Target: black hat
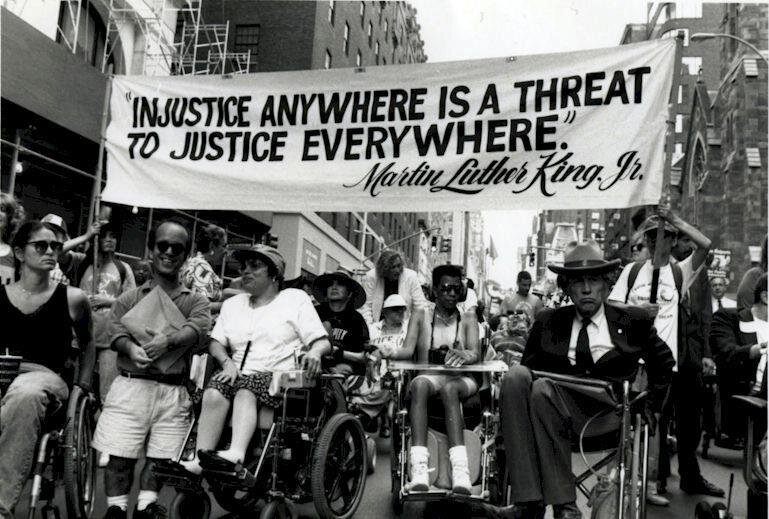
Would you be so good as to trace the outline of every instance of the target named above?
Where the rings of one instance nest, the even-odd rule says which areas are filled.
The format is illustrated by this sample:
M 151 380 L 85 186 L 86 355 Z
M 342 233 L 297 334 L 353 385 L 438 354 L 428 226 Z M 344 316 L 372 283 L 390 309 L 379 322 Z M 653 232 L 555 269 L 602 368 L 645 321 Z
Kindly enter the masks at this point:
M 346 286 L 351 294 L 351 302 L 354 309 L 361 308 L 366 301 L 366 293 L 362 286 L 356 281 L 344 272 L 333 272 L 324 274 L 316 278 L 313 283 L 313 295 L 317 301 L 324 302 L 327 300 L 327 288 L 335 281 Z

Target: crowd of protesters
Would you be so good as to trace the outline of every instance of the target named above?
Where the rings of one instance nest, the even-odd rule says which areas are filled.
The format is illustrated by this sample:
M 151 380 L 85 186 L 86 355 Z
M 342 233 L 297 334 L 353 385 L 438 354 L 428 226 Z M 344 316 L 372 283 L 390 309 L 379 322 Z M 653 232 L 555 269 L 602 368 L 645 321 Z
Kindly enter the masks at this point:
M 453 492 L 470 493 L 467 452 L 463 443 L 460 400 L 478 391 L 481 380 L 461 372 L 461 366 L 482 361 L 481 351 L 512 366 L 503 380 L 501 410 L 508 459 L 520 465 L 511 482 L 514 506 L 492 512 L 499 517 L 542 517 L 545 505 L 553 505 L 556 518 L 582 517 L 575 505 L 568 444 L 555 439 L 548 457 L 533 445 L 562 428 L 573 404 L 583 410 L 604 404 L 585 401 L 552 385 L 533 383 L 527 368 L 590 376 L 624 377 L 643 357 L 653 389 L 653 410 L 658 418 L 659 455 L 652 463 L 648 501 L 665 507 L 670 464 L 669 435 L 676 438 L 681 491 L 723 497 L 724 491 L 702 477 L 696 454 L 703 423 L 703 379 L 716 376 L 722 401 L 735 394 L 766 394 L 767 312 L 766 239 L 761 263 L 743 274 L 735 299 L 727 297 L 728 281 L 724 276 L 707 277 L 706 266 L 711 240 L 664 206 L 646 220 L 632 239 L 632 256 L 617 277 L 619 261 L 606 261 L 594 243 L 570 243 L 562 266 L 548 266 L 558 277 L 556 294 L 533 290 L 531 274 L 519 272 L 516 291 L 501 301 L 498 311 L 490 313 L 459 266 L 441 265 L 433 270 L 431 284 L 423 287 L 397 251 L 385 250 L 361 284 L 342 271 L 285 281 L 285 261 L 277 249 L 264 245 L 228 246 L 224 229 L 209 224 L 194 238 L 182 223 L 166 220 L 150 231 L 148 241 L 149 258 L 130 265 L 116 256 L 118 231 L 107 221 L 92 224 L 83 235 L 70 238 L 66 221 L 54 214 L 26 222 L 23 208 L 10 195 L 0 194 L 0 303 L 5 353 L 24 357 L 20 373 L 4 392 L 0 412 L 0 452 L 14 454 L 0 456 L 0 516 L 11 516 L 30 471 L 35 444 L 48 411 L 64 404 L 71 388 L 64 379 L 67 354 L 74 348 L 84 353 L 77 384 L 87 391 L 97 391 L 103 403 L 92 445 L 102 454 L 109 519 L 126 518 L 137 460 L 144 458 L 134 519 L 165 517 L 153 465 L 176 457 L 190 425 L 192 404 L 188 387 L 192 354 L 207 352 L 218 368 L 205 387 L 197 435 L 197 455 L 179 469 L 200 475 L 203 466 L 225 467 L 243 461 L 261 408 L 279 405 L 270 388 L 273 371 L 301 366 L 313 376 L 323 369 L 346 375 L 345 389 L 364 413 L 365 429 L 389 437 L 392 397 L 379 383 L 381 359 L 411 359 L 457 367 L 456 374 L 421 374 L 411 381 L 409 477 L 412 491 L 429 489 L 426 399 L 438 394 L 445 407 Z M 718 444 L 739 449 L 745 440 L 728 404 L 715 419 Z M 225 263 L 228 252 L 239 266 L 240 277 L 227 284 L 214 267 Z M 216 451 L 230 408 L 234 409 L 230 448 Z M 657 293 L 651 293 L 654 269 L 659 269 Z M 78 252 L 93 241 L 97 251 Z M 604 356 L 613 349 L 623 354 Z

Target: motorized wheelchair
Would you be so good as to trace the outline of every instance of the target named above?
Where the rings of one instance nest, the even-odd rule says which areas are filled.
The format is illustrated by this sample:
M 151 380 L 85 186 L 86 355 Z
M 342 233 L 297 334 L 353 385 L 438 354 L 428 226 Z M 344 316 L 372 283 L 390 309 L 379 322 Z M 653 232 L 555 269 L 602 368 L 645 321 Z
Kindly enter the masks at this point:
M 439 397 L 433 397 L 428 402 L 428 447 L 431 467 L 435 469 L 431 474 L 431 486 L 428 491 L 410 492 L 407 480 L 409 463 L 408 459 L 411 429 L 408 413 L 408 388 L 411 375 L 418 371 L 444 373 L 458 370 L 444 365 L 415 363 L 411 361 L 389 361 L 385 386 L 392 390 L 395 406 L 392 435 L 391 458 L 392 510 L 398 515 L 402 514 L 405 501 L 438 501 L 449 500 L 454 502 L 499 504 L 501 496 L 502 469 L 497 465 L 500 446 L 498 442 L 499 415 L 497 405 L 496 379 L 508 370 L 508 365 L 500 361 L 487 361 L 461 367 L 464 373 L 482 373 L 488 380 L 477 393 L 464 401 L 462 410 L 465 424 L 464 438 L 470 460 L 470 478 L 474 485 L 471 495 L 452 494 L 448 456 L 448 447 L 445 437 L 444 411 Z
M 62 483 L 64 487 L 67 517 L 71 519 L 86 519 L 91 517 L 94 505 L 97 467 L 96 451 L 91 448 L 91 440 L 95 425 L 95 415 L 99 407 L 98 398 L 92 393 L 88 393 L 73 383 L 78 377 L 79 365 L 78 358 L 80 350 L 73 347 L 67 369 L 62 375 L 69 388 L 69 400 L 45 418 L 41 436 L 36 447 L 32 472 L 32 481 L 27 510 L 27 518 L 32 519 L 36 516 L 41 501 L 47 503 L 39 509 L 45 519 L 58 519 L 62 515 L 54 501 L 56 485 Z M 20 371 L 20 357 L 0 356 L 0 394 L 4 394 Z M 94 380 L 98 381 L 98 376 L 93 376 Z
M 603 394 L 616 405 L 602 413 L 591 418 L 584 426 L 580 434 L 572 440 L 572 450 L 580 454 L 586 469 L 575 477 L 577 488 L 588 500 L 588 505 L 594 508 L 593 516 L 627 519 L 644 519 L 646 515 L 646 491 L 650 445 L 649 426 L 643 413 L 644 404 L 649 394 L 645 389 L 643 371 L 639 369 L 639 375 L 634 382 L 624 381 L 620 389 L 607 381 L 539 371 L 531 371 L 534 378 L 549 378 L 558 384 L 578 386 L 584 390 Z M 585 437 L 593 419 L 613 412 L 619 416 L 619 426 L 615 431 L 595 437 Z M 603 456 L 593 463 L 589 462 L 586 455 L 590 453 L 602 452 Z M 510 504 L 509 487 L 505 484 L 504 504 Z M 592 489 L 587 484 L 592 476 L 598 481 Z M 605 474 L 598 473 L 607 466 L 610 470 Z M 516 469 L 507 464 L 508 471 Z M 508 482 L 507 472 L 503 481 Z M 596 508 L 602 508 L 598 514 Z
M 249 449 L 251 455 L 245 462 L 227 470 L 208 466 L 200 459 L 204 470 L 201 478 L 180 471 L 170 463 L 159 463 L 154 470 L 161 481 L 176 488 L 177 494 L 169 508 L 169 518 L 206 519 L 210 516 L 211 504 L 202 484 L 203 478 L 219 505 L 231 512 L 257 514 L 262 519 L 282 517 L 296 518 L 295 503 L 313 502 L 321 519 L 345 519 L 353 517 L 361 501 L 365 487 L 367 460 L 366 438 L 358 418 L 346 412 L 346 399 L 340 382 L 345 378 L 341 375 L 322 374 L 319 380 L 309 381 L 303 371 L 273 372 L 273 383 L 279 391 L 282 405 L 276 409 L 260 408 L 256 430 Z M 194 423 L 176 461 L 190 458 L 194 451 Z

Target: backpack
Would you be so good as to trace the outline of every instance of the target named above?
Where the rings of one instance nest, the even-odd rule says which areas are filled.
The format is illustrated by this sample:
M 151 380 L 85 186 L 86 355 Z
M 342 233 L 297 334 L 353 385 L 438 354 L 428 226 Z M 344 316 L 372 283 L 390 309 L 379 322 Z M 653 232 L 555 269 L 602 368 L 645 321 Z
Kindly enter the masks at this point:
M 625 298 L 625 303 L 628 303 L 629 294 L 633 287 L 640 271 L 640 270 L 646 262 L 635 262 L 632 266 L 628 277 L 627 290 Z M 681 293 L 683 282 L 682 270 L 678 264 L 670 263 L 676 289 L 679 295 L 679 306 L 683 300 L 683 296 Z

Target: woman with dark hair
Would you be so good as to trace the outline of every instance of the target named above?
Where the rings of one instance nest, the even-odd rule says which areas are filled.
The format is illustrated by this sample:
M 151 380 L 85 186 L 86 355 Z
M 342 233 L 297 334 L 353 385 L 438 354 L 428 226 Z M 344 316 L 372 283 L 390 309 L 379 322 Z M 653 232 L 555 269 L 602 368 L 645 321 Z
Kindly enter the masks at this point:
M 54 268 L 63 245 L 52 231 L 39 221 L 30 221 L 20 227 L 13 240 L 13 250 L 19 280 L 0 288 L 0 315 L 2 319 L 4 353 L 21 357 L 20 373 L 6 390 L 0 405 L 0 483 L 0 517 L 11 516 L 32 467 L 34 451 L 47 412 L 63 405 L 68 397 L 69 389 L 61 376 L 71 350 L 73 329 L 77 335 L 81 356 L 78 385 L 89 391 L 95 358 L 91 335 L 91 314 L 87 296 L 79 289 L 51 282 L 50 271 Z
M 729 403 L 729 396 L 756 394 L 766 396 L 766 377 L 767 341 L 769 341 L 769 323 L 767 317 L 767 273 L 758 278 L 753 290 L 753 304 L 748 308 L 722 308 L 714 314 L 710 332 L 710 345 L 718 369 L 719 385 L 722 402 Z M 731 439 L 740 438 L 743 433 L 742 421 L 732 418 L 732 405 L 721 405 L 721 424 L 724 431 Z
M 360 310 L 369 326 L 381 320 L 383 303 L 386 298 L 393 294 L 399 294 L 407 302 L 406 323 L 412 312 L 419 308 L 427 305 L 427 301 L 424 295 L 416 272 L 405 267 L 401 253 L 397 251 L 388 249 L 381 252 L 375 267 L 366 274 L 362 284 L 366 292 L 366 302 Z
M 0 285 L 6 285 L 14 281 L 14 259 L 12 249 L 10 243 L 14 233 L 19 223 L 19 219 L 22 213 L 19 205 L 13 196 L 5 193 L 0 193 Z
M 94 277 L 93 254 L 88 254 L 84 262 L 80 264 L 77 274 L 80 288 L 88 295 L 93 313 L 93 337 L 98 356 L 100 389 L 101 399 L 105 399 L 111 385 L 117 375 L 116 358 L 118 353 L 110 348 L 109 323 L 112 304 L 121 294 L 136 287 L 133 271 L 126 263 L 115 257 L 117 241 L 113 225 L 109 223 L 101 226 L 98 238 L 98 250 L 97 265 L 98 279 L 94 290 Z

